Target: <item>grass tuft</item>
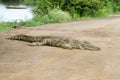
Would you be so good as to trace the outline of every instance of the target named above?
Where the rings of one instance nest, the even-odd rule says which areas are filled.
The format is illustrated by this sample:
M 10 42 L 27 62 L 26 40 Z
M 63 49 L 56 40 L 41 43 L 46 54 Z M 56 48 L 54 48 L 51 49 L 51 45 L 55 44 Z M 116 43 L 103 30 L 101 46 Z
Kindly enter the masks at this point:
M 7 30 L 13 29 L 11 28 L 16 25 L 16 22 L 0 22 L 0 31 Z

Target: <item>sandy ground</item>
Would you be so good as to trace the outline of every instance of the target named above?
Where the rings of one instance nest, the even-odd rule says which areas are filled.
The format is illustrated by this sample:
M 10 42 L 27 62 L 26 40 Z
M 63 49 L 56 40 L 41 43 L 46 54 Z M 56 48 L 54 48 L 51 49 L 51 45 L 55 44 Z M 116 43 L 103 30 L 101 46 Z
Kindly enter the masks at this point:
M 120 16 L 113 16 L 115 17 L 111 17 L 103 19 L 99 19 L 87 20 L 71 22 L 65 23 L 51 24 L 35 27 L 28 28 L 14 29 L 13 30 L 0 32 L 0 80 L 120 80 Z M 68 37 L 77 39 L 81 40 L 85 40 L 90 42 L 95 45 L 101 47 L 101 51 L 96 51 L 80 50 L 76 49 L 72 50 L 68 50 L 60 48 L 45 46 L 28 46 L 27 42 L 11 40 L 5 39 L 6 37 L 17 34 L 21 34 L 20 33 L 31 35 L 51 35 Z

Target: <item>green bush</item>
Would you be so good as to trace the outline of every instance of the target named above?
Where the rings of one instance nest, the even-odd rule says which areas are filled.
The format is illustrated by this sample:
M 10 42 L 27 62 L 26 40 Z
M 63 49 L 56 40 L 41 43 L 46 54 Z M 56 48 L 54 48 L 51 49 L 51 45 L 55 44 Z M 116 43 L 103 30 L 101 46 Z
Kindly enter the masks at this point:
M 110 8 L 108 8 L 108 2 L 110 1 L 106 0 L 105 1 L 103 0 L 37 0 L 37 5 L 34 10 L 34 12 L 40 15 L 42 15 L 49 14 L 47 13 L 53 9 L 58 8 L 56 9 L 61 9 L 61 10 L 69 12 L 72 16 L 73 18 L 84 17 L 90 16 L 91 17 L 103 16 L 107 15 L 110 11 Z
M 69 0 L 69 2 L 66 1 L 66 2 L 62 8 L 63 9 L 70 12 L 73 17 L 76 17 L 76 13 L 77 14 L 81 17 L 92 16 L 90 17 L 94 17 L 99 13 L 97 12 L 102 12 L 102 10 L 104 7 L 101 1 L 99 0 Z
M 41 17 L 42 16 L 48 13 L 48 10 L 49 12 L 52 8 L 52 4 L 47 0 L 37 0 L 36 3 L 36 5 L 33 11 L 34 13 L 38 15 L 38 13 Z
M 111 13 L 112 15 L 113 9 L 111 2 L 112 1 L 106 0 L 101 0 L 102 5 L 103 7 L 97 12 L 95 16 L 98 16 L 102 17 L 109 16 Z
M 120 12 L 120 0 L 113 0 L 113 11 L 116 12 Z
M 42 16 L 42 15 L 49 14 L 47 13 L 53 9 L 57 9 L 55 8 L 62 9 L 59 7 L 62 7 L 64 3 L 65 0 L 36 0 L 36 5 L 33 11 L 35 14 L 38 14 Z
M 50 11 L 49 10 L 48 14 L 41 16 L 40 20 L 41 18 L 40 22 L 44 23 L 48 23 L 61 22 L 66 22 L 71 20 L 71 18 L 70 14 L 61 10 L 55 9 L 54 9 Z
M 113 12 L 120 12 L 120 0 L 101 0 L 103 3 L 106 8 L 107 6 L 107 9 L 112 11 Z

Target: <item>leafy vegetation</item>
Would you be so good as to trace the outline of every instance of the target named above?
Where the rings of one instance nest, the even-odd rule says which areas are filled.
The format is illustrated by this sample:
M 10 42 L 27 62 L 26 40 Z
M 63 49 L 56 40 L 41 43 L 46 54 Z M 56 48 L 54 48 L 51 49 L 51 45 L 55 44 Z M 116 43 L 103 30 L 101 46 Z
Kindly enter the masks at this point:
M 52 9 L 54 10 L 48 11 L 48 14 L 42 16 L 40 21 L 44 23 L 50 23 L 59 22 L 63 22 L 70 21 L 72 19 L 69 13 L 65 12 L 61 10 L 56 9 Z
M 94 16 L 99 16 L 98 14 L 102 13 L 103 12 L 104 14 L 104 10 L 102 9 L 105 9 L 104 6 L 100 0 L 36 0 L 38 1 L 35 9 L 34 10 L 35 13 L 40 15 L 42 16 L 44 14 L 48 14 L 48 13 L 51 9 L 58 8 L 64 11 L 68 11 L 71 15 L 73 18 L 87 16 L 96 17 Z
M 113 13 L 120 13 L 120 0 L 24 0 L 24 3 L 30 3 L 30 2 L 34 4 L 34 10 L 33 8 L 34 17 L 33 19 L 28 21 L 24 22 L 25 23 L 21 25 L 24 26 L 34 26 L 50 23 L 60 22 L 64 22 L 74 20 L 78 20 L 86 18 L 88 19 L 89 18 L 104 17 L 108 16 Z M 18 22 L 17 24 L 15 22 L 9 23 L 9 22 L 7 23 L 0 23 L 0 31 L 1 29 L 3 30 L 11 28 L 11 26 L 15 25 L 18 25 Z M 6 0 L 1 0 L 4 1 L 8 1 Z M 21 23 L 21 22 L 19 23 L 20 25 Z M 18 0 L 14 0 L 16 1 Z
M 112 4 L 113 8 L 113 11 L 117 13 L 119 13 L 120 11 L 120 0 L 112 0 L 113 6 Z

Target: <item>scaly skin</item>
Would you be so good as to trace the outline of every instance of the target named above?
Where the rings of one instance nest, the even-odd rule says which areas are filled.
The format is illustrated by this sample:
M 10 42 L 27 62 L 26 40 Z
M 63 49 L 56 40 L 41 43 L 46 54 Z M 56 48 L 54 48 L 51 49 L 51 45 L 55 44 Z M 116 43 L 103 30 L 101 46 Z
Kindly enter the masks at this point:
M 34 46 L 39 46 L 48 45 L 46 46 L 60 47 L 66 49 L 78 49 L 87 50 L 100 51 L 100 48 L 93 45 L 88 42 L 84 41 L 80 41 L 73 39 L 63 37 L 55 36 L 30 36 L 22 34 L 18 34 L 20 35 L 16 35 L 9 38 L 9 39 L 16 40 L 20 40 L 29 42 L 33 42 L 29 45 Z

